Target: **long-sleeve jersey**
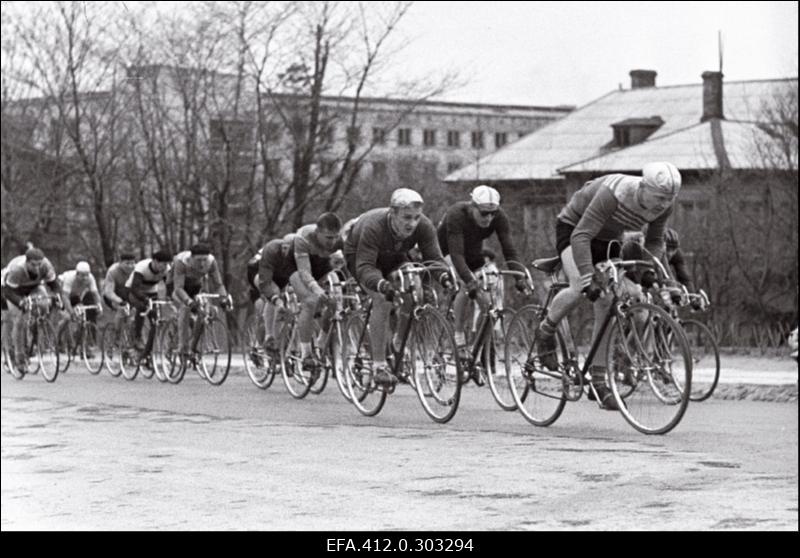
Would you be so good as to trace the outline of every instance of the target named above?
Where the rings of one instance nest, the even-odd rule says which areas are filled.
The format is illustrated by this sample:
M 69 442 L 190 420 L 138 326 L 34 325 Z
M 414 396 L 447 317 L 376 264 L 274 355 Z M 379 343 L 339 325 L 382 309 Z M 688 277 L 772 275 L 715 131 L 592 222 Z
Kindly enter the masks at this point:
M 571 244 L 575 261 L 584 283 L 591 277 L 593 270 L 591 251 L 591 243 L 592 239 L 607 240 L 621 240 L 624 231 L 638 231 L 649 223 L 645 239 L 645 247 L 656 257 L 660 257 L 664 250 L 663 238 L 667 219 L 672 211 L 671 207 L 659 213 L 642 207 L 637 198 L 637 192 L 641 178 L 620 174 L 611 174 L 589 181 L 573 195 L 569 202 L 558 215 L 559 220 L 575 226 L 571 236 Z
M 444 261 L 436 236 L 436 230 L 428 217 L 422 216 L 414 232 L 406 239 L 397 238 L 391 227 L 389 220 L 390 208 L 376 208 L 361 215 L 350 231 L 343 250 L 346 259 L 355 258 L 356 279 L 366 288 L 375 291 L 380 280 L 408 260 L 408 251 L 418 243 L 424 261 L 439 261 L 444 265 Z
M 316 238 L 317 224 L 311 224 L 299 228 L 293 241 L 293 256 L 295 265 L 302 281 L 311 291 L 319 295 L 325 292 L 317 281 L 322 278 L 333 269 L 329 259 L 333 253 L 343 248 L 343 242 L 339 239 L 332 249 L 328 250 L 317 242 Z
M 281 238 L 268 241 L 260 251 L 261 255 L 258 264 L 258 290 L 268 299 L 279 294 L 281 289 L 285 287 L 294 268 L 291 255 L 291 239 Z
M 474 279 L 472 272 L 478 269 L 484 265 L 484 258 L 482 254 L 483 240 L 496 232 L 506 260 L 518 261 L 519 257 L 511 238 L 509 221 L 505 212 L 500 208 L 488 227 L 484 228 L 480 227 L 470 215 L 471 202 L 459 202 L 450 207 L 442 219 L 437 229 L 438 241 L 443 255 L 450 255 L 454 266 L 461 279 L 467 283 Z
M 131 275 L 125 271 L 119 262 L 113 264 L 108 270 L 103 285 L 103 295 L 113 301 L 121 301 L 123 295 L 126 282 Z
M 695 287 L 688 271 L 684 255 L 680 248 L 677 248 L 668 262 L 675 274 L 675 278 L 691 292 L 694 292 Z

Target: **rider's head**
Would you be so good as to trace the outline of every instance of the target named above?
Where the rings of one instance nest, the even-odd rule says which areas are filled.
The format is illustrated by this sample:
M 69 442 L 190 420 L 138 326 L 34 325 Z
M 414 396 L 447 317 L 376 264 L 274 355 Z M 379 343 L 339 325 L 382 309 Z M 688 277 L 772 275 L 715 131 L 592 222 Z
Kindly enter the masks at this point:
M 31 274 L 36 274 L 44 263 L 44 253 L 39 248 L 31 247 L 25 252 L 26 264 L 26 270 Z
M 479 226 L 483 228 L 489 227 L 492 221 L 499 210 L 500 202 L 500 196 L 497 190 L 486 185 L 481 185 L 472 190 L 471 197 L 472 204 L 471 209 L 472 217 Z
M 120 265 L 124 272 L 130 274 L 133 270 L 135 268 L 136 258 L 135 254 L 131 251 L 124 251 L 120 253 L 119 260 Z
M 664 162 L 652 162 L 644 165 L 642 172 L 642 177 L 638 191 L 640 204 L 647 209 L 660 212 L 671 206 L 677 196 L 681 186 L 681 176 L 677 168 L 672 163 Z
M 413 234 L 422 217 L 423 200 L 420 194 L 413 190 L 406 188 L 400 188 L 393 191 L 390 201 L 390 220 L 392 228 L 395 234 L 401 238 L 407 238 Z
M 152 255 L 151 265 L 156 272 L 160 273 L 164 271 L 172 260 L 172 256 L 170 252 L 166 250 L 159 250 Z
M 196 269 L 201 269 L 206 265 L 210 258 L 209 257 L 211 253 L 210 247 L 206 244 L 202 243 L 198 243 L 190 248 L 190 254 L 191 266 Z
M 326 212 L 319 216 L 316 223 L 316 230 L 315 235 L 318 243 L 325 249 L 329 251 L 333 249 L 339 239 L 342 226 L 341 220 L 335 213 Z
M 91 269 L 89 263 L 85 261 L 80 261 L 75 268 L 77 278 L 83 280 L 87 280 L 91 273 Z

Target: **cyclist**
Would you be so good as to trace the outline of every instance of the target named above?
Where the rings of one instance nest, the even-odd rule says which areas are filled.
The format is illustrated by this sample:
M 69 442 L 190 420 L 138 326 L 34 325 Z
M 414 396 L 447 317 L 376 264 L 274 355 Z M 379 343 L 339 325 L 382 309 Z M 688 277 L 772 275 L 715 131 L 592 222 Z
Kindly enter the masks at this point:
M 553 300 L 546 317 L 541 323 L 536 334 L 537 351 L 544 366 L 554 371 L 558 368 L 554 335 L 558 322 L 577 305 L 583 295 L 594 303 L 594 317 L 593 339 L 597 337 L 601 319 L 608 309 L 608 302 L 600 298 L 602 290 L 593 280 L 594 264 L 606 258 L 609 251 L 612 257 L 619 257 L 623 232 L 639 230 L 649 223 L 644 244 L 656 258 L 664 252 L 664 234 L 666 223 L 681 185 L 681 177 L 676 167 L 669 162 L 654 162 L 644 165 L 641 177 L 618 174 L 605 175 L 587 182 L 573 196 L 557 217 L 556 230 L 556 243 L 564 271 L 571 286 L 560 291 Z M 595 357 L 591 370 L 592 382 L 604 409 L 617 410 L 613 397 L 605 382 L 605 343 L 601 342 Z
M 313 370 L 315 366 L 315 359 L 311 353 L 311 346 L 314 316 L 318 311 L 331 304 L 331 299 L 318 282 L 332 271 L 331 258 L 334 253 L 344 247 L 340 234 L 343 224 L 337 215 L 328 212 L 320 215 L 315 224 L 305 225 L 299 229 L 291 242 L 290 262 L 296 270 L 290 276 L 290 282 L 301 306 L 298 322 L 298 335 L 303 369 Z M 323 319 L 319 335 L 323 335 L 327 328 L 327 320 Z M 323 312 L 323 318 L 328 314 Z
M 284 237 L 271 240 L 260 249 L 261 257 L 258 263 L 257 273 L 254 277 L 253 281 L 257 286 L 261 297 L 264 301 L 261 314 L 263 318 L 264 328 L 264 344 L 267 351 L 274 353 L 279 349 L 274 335 L 275 331 L 275 323 L 280 311 L 284 310 L 284 303 L 280 296 L 281 292 L 289 283 L 289 278 L 294 269 L 290 256 L 291 244 L 294 232 Z
M 230 306 L 216 259 L 211 253 L 209 246 L 203 243 L 198 243 L 191 248 L 176 255 L 173 260 L 171 280 L 168 280 L 168 292 L 172 290 L 172 298 L 178 305 L 178 334 L 180 351 L 186 358 L 190 357 L 190 318 L 192 313 L 196 313 L 199 308 L 199 303 L 195 298 L 203 289 L 205 282 L 207 287 L 212 287 L 220 297 L 220 303 L 225 310 Z
M 490 303 L 488 293 L 482 291 L 474 272 L 485 265 L 485 259 L 483 253 L 483 240 L 496 233 L 506 260 L 519 261 L 519 256 L 511 239 L 509 218 L 500 206 L 500 195 L 495 189 L 485 185 L 481 185 L 472 190 L 470 201 L 457 202 L 449 208 L 439 224 L 437 231 L 439 244 L 444 255 L 450 258 L 460 279 L 467 288 L 457 293 L 453 302 L 455 341 L 461 353 L 465 352 L 465 322 L 468 309 L 467 298 L 477 300 L 482 311 L 486 309 Z M 516 284 L 518 289 L 525 290 L 525 279 L 518 279 Z
M 128 288 L 124 285 L 132 273 L 136 264 L 135 255 L 131 252 L 124 252 L 120 254 L 119 261 L 111 265 L 108 270 L 103 284 L 102 293 L 103 300 L 110 309 L 117 311 L 114 320 L 114 326 L 118 327 L 124 316 L 120 310 L 127 303 L 128 295 Z
M 141 357 L 147 357 L 152 349 L 152 343 L 148 342 L 146 348 L 141 344 L 141 337 L 144 321 L 142 314 L 147 310 L 149 300 L 158 297 L 158 283 L 165 283 L 167 275 L 170 270 L 171 254 L 165 250 L 160 250 L 152 254 L 151 258 L 143 259 L 136 264 L 133 271 L 126 281 L 125 286 L 127 290 L 127 300 L 136 311 L 134 318 L 134 344 Z M 154 316 L 150 315 L 149 319 L 153 320 Z
M 27 367 L 27 357 L 24 345 L 24 338 L 25 334 L 24 323 L 25 316 L 32 308 L 32 302 L 29 296 L 47 295 L 47 289 L 58 298 L 59 303 L 63 308 L 64 302 L 60 281 L 57 276 L 53 265 L 40 249 L 31 246 L 25 253 L 12 259 L 6 268 L 2 281 L 2 288 L 3 294 L 9 304 L 8 309 L 11 324 L 5 327 L 11 327 L 11 332 L 14 350 L 14 359 L 19 370 L 25 374 Z M 38 303 L 43 311 L 48 311 L 50 307 L 50 301 Z M 8 340 L 8 331 L 3 331 L 3 337 Z
M 369 332 L 376 383 L 394 385 L 398 380 L 387 368 L 385 351 L 389 330 L 391 303 L 396 293 L 393 284 L 387 277 L 409 259 L 408 252 L 417 243 L 424 260 L 441 262 L 444 269 L 446 265 L 436 238 L 436 230 L 431 221 L 422 213 L 423 200 L 419 193 L 406 187 L 393 191 L 388 207 L 373 209 L 361 215 L 350 231 L 343 250 L 348 269 L 372 300 L 372 314 Z M 454 286 L 447 271 L 443 271 L 438 278 L 443 287 L 451 290 Z M 408 318 L 402 315 L 397 331 L 402 331 L 402 321 Z
M 66 271 L 59 276 L 65 303 L 65 309 L 68 313 L 73 311 L 73 307 L 79 304 L 89 305 L 94 304 L 98 305 L 98 310 L 93 310 L 87 311 L 86 316 L 87 320 L 96 324 L 97 315 L 102 313 L 101 297 L 94 277 L 91 273 L 90 263 L 82 261 L 76 265 L 75 269 Z

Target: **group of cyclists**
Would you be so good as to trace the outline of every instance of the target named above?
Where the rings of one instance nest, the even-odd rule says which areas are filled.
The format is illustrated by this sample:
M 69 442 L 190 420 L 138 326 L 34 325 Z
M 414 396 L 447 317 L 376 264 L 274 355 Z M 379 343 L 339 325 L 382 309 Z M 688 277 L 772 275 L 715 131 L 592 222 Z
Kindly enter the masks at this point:
M 468 306 L 472 302 L 485 311 L 490 297 L 477 272 L 486 266 L 496 266 L 494 253 L 484 249 L 483 241 L 496 233 L 505 262 L 520 262 L 520 255 L 513 242 L 511 221 L 502 207 L 499 192 L 486 184 L 473 189 L 469 199 L 452 204 L 436 226 L 424 212 L 424 201 L 420 193 L 406 187 L 393 191 L 387 207 L 374 208 L 345 223 L 335 213 L 324 213 L 315 221 L 283 237 L 270 240 L 247 262 L 247 281 L 256 315 L 263 321 L 263 346 L 268 353 L 278 350 L 276 324 L 285 310 L 282 292 L 291 287 L 299 304 L 297 327 L 303 368 L 314 367 L 314 320 L 325 320 L 334 301 L 321 283 L 325 277 L 352 278 L 370 302 L 372 315 L 368 332 L 375 383 L 390 386 L 398 381 L 387 362 L 388 347 L 397 350 L 397 333 L 410 315 L 400 309 L 397 320 L 389 319 L 399 290 L 394 272 L 411 261 L 423 261 L 437 269 L 430 278 L 452 297 L 452 327 L 458 351 L 465 349 Z M 639 260 L 647 256 L 671 262 L 677 280 L 691 290 L 695 290 L 679 249 L 678 233 L 666 226 L 681 187 L 681 175 L 673 163 L 655 162 L 644 165 L 641 176 L 610 174 L 589 181 L 576 191 L 557 217 L 554 231 L 560 264 L 569 286 L 556 295 L 536 333 L 536 350 L 545 368 L 557 368 L 555 332 L 559 322 L 585 298 L 594 304 L 595 322 L 593 336 L 597 336 L 608 303 L 594 265 L 613 256 Z M 52 264 L 37 247 L 13 259 L 2 271 L 3 310 L 8 310 L 10 332 L 3 332 L 4 340 L 12 339 L 15 364 L 24 370 L 26 358 L 21 325 L 34 300 L 41 304 L 48 289 L 68 312 L 76 304 L 95 303 L 102 313 L 103 303 L 119 316 L 124 305 L 135 309 L 134 337 L 138 350 L 146 354 L 153 349 L 141 339 L 148 302 L 158 296 L 160 283 L 178 308 L 178 335 L 181 354 L 189 354 L 189 321 L 198 304 L 196 297 L 203 289 L 217 293 L 224 308 L 230 301 L 216 260 L 207 244 L 199 243 L 176 255 L 160 250 L 139 262 L 133 253 L 123 253 L 109 269 L 100 294 L 87 261 L 58 276 Z M 617 409 L 605 380 L 605 346 L 602 342 L 591 368 L 591 381 L 602 408 Z M 633 288 L 648 290 L 655 282 L 651 271 L 629 274 Z M 643 232 L 644 242 L 622 242 L 625 232 Z M 529 287 L 524 278 L 516 278 L 514 286 L 523 293 Z M 325 322 L 318 329 L 325 332 Z

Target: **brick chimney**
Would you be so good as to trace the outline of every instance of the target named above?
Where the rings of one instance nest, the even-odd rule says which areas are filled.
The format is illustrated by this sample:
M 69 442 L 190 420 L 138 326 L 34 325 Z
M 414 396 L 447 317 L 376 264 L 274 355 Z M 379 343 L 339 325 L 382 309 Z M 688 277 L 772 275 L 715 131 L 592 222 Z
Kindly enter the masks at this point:
M 707 71 L 702 73 L 703 85 L 703 113 L 701 123 L 713 118 L 724 119 L 723 110 L 723 84 L 722 80 L 723 76 L 722 72 Z
M 657 72 L 652 70 L 636 69 L 629 72 L 631 79 L 631 89 L 634 89 L 650 87 L 655 87 L 655 80 Z

